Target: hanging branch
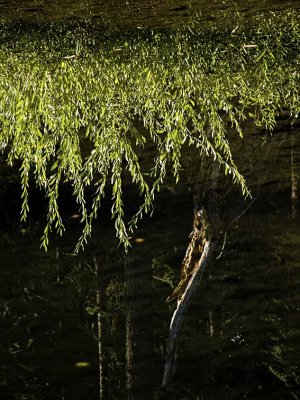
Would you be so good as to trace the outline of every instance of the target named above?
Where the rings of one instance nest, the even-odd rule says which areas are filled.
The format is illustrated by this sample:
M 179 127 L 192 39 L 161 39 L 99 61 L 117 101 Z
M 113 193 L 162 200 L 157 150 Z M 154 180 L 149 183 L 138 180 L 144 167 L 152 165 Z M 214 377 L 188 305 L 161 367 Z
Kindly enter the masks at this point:
M 178 181 L 185 169 L 185 150 L 190 146 L 220 165 L 221 171 L 239 185 L 245 198 L 249 193 L 247 183 L 234 162 L 231 149 L 236 136 L 227 134 L 229 128 L 239 137 L 243 137 L 243 121 L 252 116 L 256 125 L 270 129 L 274 128 L 278 111 L 285 108 L 293 119 L 300 113 L 299 72 L 300 25 L 297 13 L 288 12 L 277 16 L 273 13 L 267 18 L 257 18 L 257 25 L 249 30 L 239 26 L 222 34 L 197 27 L 167 31 L 128 32 L 121 35 L 100 32 L 96 24 L 64 24 L 28 28 L 0 26 L 0 33 L 4 38 L 0 44 L 0 154 L 9 166 L 19 166 L 22 191 L 21 219 L 24 223 L 29 213 L 29 187 L 34 181 L 45 194 L 48 203 L 42 245 L 47 250 L 51 231 L 61 235 L 64 231 L 63 219 L 59 205 L 60 187 L 64 184 L 71 185 L 81 218 L 82 234 L 77 243 L 76 251 L 83 247 L 91 235 L 93 223 L 96 219 L 104 197 L 111 196 L 111 215 L 115 222 L 116 235 L 125 247 L 129 246 L 132 231 L 145 214 L 152 212 L 156 195 L 170 174 Z M 134 184 L 141 197 L 133 215 L 126 215 L 123 200 L 123 191 L 128 181 Z M 148 166 L 140 163 L 145 145 L 153 150 L 153 159 Z M 144 126 L 141 130 L 136 128 L 136 121 Z

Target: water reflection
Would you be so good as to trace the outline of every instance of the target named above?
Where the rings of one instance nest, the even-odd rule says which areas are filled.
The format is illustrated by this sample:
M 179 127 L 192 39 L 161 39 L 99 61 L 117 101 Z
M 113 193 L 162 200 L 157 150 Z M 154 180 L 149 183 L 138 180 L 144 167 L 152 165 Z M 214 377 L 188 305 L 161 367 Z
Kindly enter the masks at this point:
M 190 226 L 190 203 L 176 210 L 161 212 L 139 235 L 145 242 L 138 241 L 127 257 L 112 248 L 112 242 L 103 239 L 104 232 L 98 230 L 94 238 L 94 244 L 101 243 L 79 256 L 68 256 L 66 246 L 55 247 L 47 255 L 37 251 L 38 240 L 34 244 L 30 238 L 15 238 L 15 244 L 1 251 L 1 359 L 0 386 L 3 399 L 80 399 L 89 395 L 90 399 L 99 399 L 99 336 L 98 323 L 100 314 L 102 321 L 102 361 L 104 398 L 150 399 L 154 398 L 203 399 L 264 399 L 299 398 L 299 363 L 297 355 L 300 349 L 299 298 L 299 220 L 288 218 L 289 208 L 276 213 L 272 208 L 262 214 L 259 203 L 230 231 L 222 257 L 212 266 L 190 308 L 184 326 L 176 375 L 171 393 L 160 393 L 159 388 L 164 358 L 164 350 L 171 310 L 164 300 L 170 292 L 170 282 L 165 278 L 171 270 L 179 268 Z M 99 290 L 102 295 L 101 306 L 96 298 Z M 95 270 L 95 259 L 100 271 Z
M 300 398 L 299 366 L 300 336 L 300 274 L 299 259 L 300 223 L 297 182 L 300 166 L 298 128 L 293 129 L 294 141 L 285 130 L 279 130 L 265 139 L 265 146 L 261 146 L 262 135 L 251 128 L 244 140 L 251 152 L 240 152 L 255 200 L 247 211 L 231 225 L 221 257 L 211 265 L 186 315 L 180 345 L 177 368 L 172 388 L 167 393 L 160 390 L 166 342 L 172 310 L 165 300 L 176 284 L 191 228 L 193 211 L 192 198 L 184 181 L 176 193 L 167 189 L 162 192 L 153 218 L 145 221 L 137 233 L 131 251 L 126 255 L 116 246 L 113 228 L 108 223 L 102 228 L 97 228 L 85 253 L 76 256 L 71 252 L 78 223 L 70 220 L 71 232 L 63 241 L 53 245 L 47 255 L 39 250 L 39 237 L 35 237 L 34 230 L 26 234 L 8 234 L 0 249 L 0 310 L 1 314 L 0 377 L 0 399 L 92 399 L 170 399 L 273 399 Z M 231 219 L 240 214 L 245 206 L 238 202 L 235 192 L 228 200 L 228 214 Z
M 112 0 L 106 1 L 80 0 L 67 0 L 63 2 L 59 0 L 21 0 L 17 1 L 0 1 L 1 20 L 6 21 L 23 21 L 44 23 L 56 21 L 64 19 L 97 19 L 106 23 L 111 23 L 123 26 L 131 26 L 143 28 L 147 26 L 156 27 L 166 27 L 185 24 L 185 20 L 197 17 L 200 23 L 216 23 L 220 26 L 233 23 L 236 18 L 232 18 L 232 13 L 238 12 L 250 19 L 258 12 L 273 11 L 280 11 L 290 7 L 300 9 L 300 1 L 287 2 L 283 2 L 279 0 L 263 0 L 265 1 L 252 0 L 250 8 L 249 2 L 243 1 L 236 2 L 235 0 L 214 0 L 210 2 L 203 0 L 182 1 L 174 0 L 141 0 L 137 1 L 129 0 Z M 223 20 L 226 15 L 226 22 Z

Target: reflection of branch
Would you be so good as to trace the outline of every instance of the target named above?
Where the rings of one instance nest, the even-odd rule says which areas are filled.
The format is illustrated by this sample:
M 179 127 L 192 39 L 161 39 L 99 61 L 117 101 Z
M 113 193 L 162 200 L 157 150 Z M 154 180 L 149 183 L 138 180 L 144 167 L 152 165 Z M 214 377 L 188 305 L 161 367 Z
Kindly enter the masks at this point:
M 292 218 L 293 220 L 296 216 L 297 212 L 298 192 L 299 192 L 298 185 L 299 176 L 297 172 L 297 155 L 299 155 L 299 149 L 297 152 L 296 143 L 296 139 L 293 130 L 291 130 L 291 134 L 290 136 L 291 140 L 290 147 L 290 170 L 291 188 L 291 192 L 292 214 Z
M 250 202 L 242 212 L 230 222 L 227 228 L 227 230 L 237 221 L 246 213 L 259 196 L 262 191 L 264 187 L 272 167 L 273 167 L 277 158 L 280 149 L 285 140 L 285 136 L 280 142 L 278 146 L 274 156 L 267 167 L 264 177 L 261 184 L 255 197 L 253 197 L 253 199 L 251 195 L 251 201 Z M 267 163 L 267 155 L 265 159 Z
M 152 275 L 153 279 L 160 281 L 167 284 L 171 287 L 172 287 L 172 284 L 168 278 L 160 277 L 156 275 Z
M 133 398 L 132 390 L 133 386 L 133 358 L 134 346 L 133 347 L 134 340 L 134 327 L 133 323 L 134 313 L 134 307 L 132 297 L 135 291 L 134 284 L 132 265 L 127 261 L 125 265 L 125 283 L 127 302 L 127 307 L 125 320 L 126 344 L 126 364 L 125 369 L 126 379 L 127 399 L 130 400 Z
M 244 215 L 256 200 L 258 196 L 258 194 L 257 194 L 246 207 L 240 214 L 231 221 L 228 228 L 229 228 Z M 263 188 L 263 185 L 262 186 Z
M 186 287 L 182 296 L 177 300 L 177 307 L 173 315 L 170 326 L 170 330 L 166 354 L 166 358 L 162 386 L 167 386 L 173 376 L 176 356 L 176 350 L 185 311 L 190 303 L 192 297 L 199 285 L 202 279 L 204 273 L 214 252 L 217 242 L 213 242 L 208 240 L 205 243 L 202 255 Z
M 97 262 L 96 256 L 94 256 L 94 266 L 95 274 L 97 278 L 98 282 L 97 281 L 98 286 L 96 292 L 97 319 L 97 327 L 98 349 L 98 357 L 99 379 L 99 400 L 103 400 L 103 366 L 104 364 L 102 346 L 102 320 L 101 316 L 102 306 L 102 298 L 100 289 L 99 284 L 100 286 L 100 273 L 99 266 Z
M 222 256 L 226 243 L 227 236 L 227 232 L 225 231 L 224 235 L 223 242 L 221 250 L 219 254 L 216 258 L 216 260 L 220 259 Z

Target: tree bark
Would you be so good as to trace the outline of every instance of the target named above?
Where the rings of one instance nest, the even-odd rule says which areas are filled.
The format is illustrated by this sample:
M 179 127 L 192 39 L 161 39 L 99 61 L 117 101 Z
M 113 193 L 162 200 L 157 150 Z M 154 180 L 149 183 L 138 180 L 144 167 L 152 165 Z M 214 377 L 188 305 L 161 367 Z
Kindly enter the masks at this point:
M 174 373 L 177 349 L 178 342 L 185 311 L 189 304 L 193 295 L 201 282 L 203 275 L 211 259 L 216 246 L 216 242 L 206 241 L 203 252 L 196 269 L 194 271 L 182 296 L 177 303 L 177 307 L 173 315 L 170 326 L 170 330 L 166 354 L 165 366 L 162 383 L 163 388 L 170 383 Z
M 195 205 L 193 230 L 190 236 L 190 242 L 183 263 L 181 273 L 181 280 L 176 288 L 168 298 L 167 301 L 177 298 L 177 307 L 173 314 L 171 322 L 166 354 L 164 372 L 162 382 L 163 387 L 168 386 L 174 374 L 177 354 L 177 349 L 183 320 L 185 312 L 191 301 L 192 297 L 199 286 L 208 265 L 211 260 L 216 248 L 221 229 L 219 210 L 220 203 L 219 184 L 219 178 L 220 172 L 219 167 L 216 163 L 212 165 L 206 165 L 208 160 L 204 157 L 201 167 L 199 171 L 198 182 L 195 189 L 194 203 Z

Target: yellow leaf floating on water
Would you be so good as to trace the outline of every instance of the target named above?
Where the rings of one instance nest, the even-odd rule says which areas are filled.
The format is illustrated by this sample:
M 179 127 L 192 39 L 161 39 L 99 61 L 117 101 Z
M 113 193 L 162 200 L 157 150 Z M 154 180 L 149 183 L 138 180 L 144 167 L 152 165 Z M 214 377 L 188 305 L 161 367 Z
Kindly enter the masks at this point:
M 80 361 L 76 363 L 75 366 L 77 368 L 85 368 L 90 366 L 90 363 L 88 362 L 82 361 Z

